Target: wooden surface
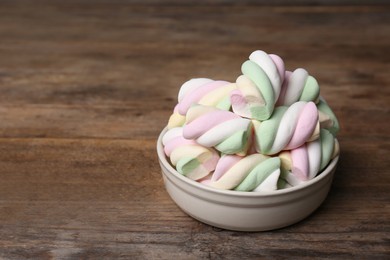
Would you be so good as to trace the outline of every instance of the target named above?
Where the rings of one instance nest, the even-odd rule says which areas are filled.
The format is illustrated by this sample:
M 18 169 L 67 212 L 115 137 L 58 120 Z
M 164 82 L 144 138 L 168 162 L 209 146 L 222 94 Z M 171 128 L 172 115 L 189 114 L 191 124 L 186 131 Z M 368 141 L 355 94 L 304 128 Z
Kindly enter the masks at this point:
M 390 93 L 390 6 L 361 4 L 348 6 L 290 5 L 263 6 L 250 1 L 240 4 L 229 1 L 219 1 L 206 5 L 175 1 L 162 4 L 158 1 L 91 1 L 0 1 L 0 259 L 114 259 L 208 259 L 272 258 L 279 259 L 345 258 L 384 259 L 390 257 L 390 132 L 389 115 Z M 288 70 L 303 66 L 320 82 L 322 93 L 340 119 L 342 130 L 339 136 L 342 153 L 332 188 L 324 204 L 312 215 L 298 224 L 271 232 L 249 233 L 225 231 L 200 223 L 187 216 L 173 203 L 164 189 L 155 149 L 156 139 L 171 113 L 180 85 L 191 77 L 207 77 L 232 81 L 239 75 L 241 63 L 257 48 L 284 57 Z

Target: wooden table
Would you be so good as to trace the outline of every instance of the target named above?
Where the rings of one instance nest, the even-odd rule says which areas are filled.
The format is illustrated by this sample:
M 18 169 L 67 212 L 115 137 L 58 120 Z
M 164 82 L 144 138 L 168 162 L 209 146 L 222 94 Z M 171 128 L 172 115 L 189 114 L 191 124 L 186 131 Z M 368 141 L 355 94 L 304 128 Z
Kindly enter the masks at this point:
M 207 5 L 172 0 L 162 4 L 158 1 L 84 1 L 0 1 L 0 258 L 9 259 L 106 259 L 119 258 L 138 259 L 257 258 L 261 257 L 280 259 L 345 258 L 384 259 L 390 257 L 390 132 L 389 115 L 390 93 L 390 5 L 309 5 L 295 6 L 278 0 L 276 5 L 266 6 L 247 1 L 237 4 L 223 0 Z M 157 136 L 164 126 L 176 102 L 177 93 L 182 83 L 193 77 L 205 77 L 233 81 L 240 73 L 241 64 L 256 48 L 278 54 L 285 59 L 287 69 L 305 68 L 320 82 L 322 95 L 326 98 L 339 118 L 342 128 L 339 137 L 342 153 L 332 188 L 324 204 L 313 214 L 302 222 L 286 228 L 269 232 L 250 233 L 226 231 L 203 224 L 187 216 L 172 202 L 163 185 L 155 148 Z

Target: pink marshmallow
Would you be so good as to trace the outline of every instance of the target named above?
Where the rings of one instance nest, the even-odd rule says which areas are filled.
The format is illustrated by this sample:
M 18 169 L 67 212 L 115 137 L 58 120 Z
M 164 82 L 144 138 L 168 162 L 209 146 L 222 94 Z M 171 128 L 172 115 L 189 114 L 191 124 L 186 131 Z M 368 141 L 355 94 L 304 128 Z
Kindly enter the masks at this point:
M 283 60 L 277 55 L 273 54 L 269 54 L 269 56 L 273 61 L 276 66 L 282 83 L 285 75 L 285 66 Z
M 242 157 L 235 155 L 226 155 L 222 157 L 221 157 L 219 161 L 211 178 L 211 181 L 216 181 L 222 177 L 230 168 L 242 159 Z
M 240 90 L 236 89 L 232 91 L 231 90 L 230 97 L 231 103 L 233 106 L 233 111 L 239 111 L 245 109 L 245 107 L 247 104 L 245 98 Z
M 215 150 L 211 150 L 212 154 L 212 157 L 203 163 L 204 168 L 208 170 L 210 172 L 214 170 L 220 158 L 218 154 Z
M 237 115 L 228 111 L 218 110 L 202 115 L 191 122 L 185 125 L 183 129 L 183 134 L 184 138 L 189 139 L 195 139 L 199 137 L 210 129 L 219 124 L 232 119 L 240 118 L 241 117 Z
M 285 95 L 287 91 L 288 86 L 290 78 L 292 74 L 292 72 L 290 71 L 286 71 L 284 76 L 284 80 L 282 85 L 281 87 L 281 91 L 278 100 L 276 104 L 278 106 L 282 106 L 284 103 Z
M 292 173 L 299 179 L 303 181 L 304 181 L 308 180 L 309 174 L 309 164 L 308 155 L 306 147 L 306 145 L 304 145 L 292 150 L 291 151 L 292 165 L 293 163 L 292 169 Z
M 216 89 L 225 85 L 229 84 L 229 82 L 225 81 L 215 81 L 208 83 L 196 89 L 190 93 L 187 93 L 183 99 L 179 104 L 178 110 L 181 115 L 185 115 L 190 107 L 194 104 L 198 103 L 199 100 L 208 93 Z
M 167 156 L 169 157 L 173 151 L 175 149 L 180 146 L 187 145 L 195 145 L 196 143 L 195 141 L 186 139 L 180 136 L 178 136 L 169 141 L 164 147 L 164 151 Z
M 293 149 L 305 143 L 311 136 L 312 135 L 318 121 L 318 113 L 316 105 L 312 102 L 308 102 L 304 107 L 301 112 L 293 135 L 285 149 Z

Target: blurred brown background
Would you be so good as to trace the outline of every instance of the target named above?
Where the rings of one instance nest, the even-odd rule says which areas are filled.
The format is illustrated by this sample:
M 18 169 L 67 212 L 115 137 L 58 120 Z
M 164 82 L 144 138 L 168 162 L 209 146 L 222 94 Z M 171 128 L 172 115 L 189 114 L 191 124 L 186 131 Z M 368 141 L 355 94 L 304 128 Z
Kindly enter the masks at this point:
M 390 177 L 388 156 L 390 148 L 389 117 L 390 6 L 387 1 L 162 1 L 101 1 L 21 1 L 1 0 L 0 5 L 0 258 L 15 259 L 131 258 L 138 259 L 257 258 L 261 257 L 282 259 L 299 258 L 390 258 Z M 176 102 L 177 93 L 182 83 L 193 77 L 206 77 L 234 81 L 239 74 L 241 65 L 256 48 L 279 55 L 284 59 L 287 70 L 304 67 L 319 81 L 322 93 L 339 118 L 342 129 L 340 133 L 341 158 L 332 189 L 325 203 L 309 218 L 288 228 L 265 233 L 246 233 L 223 231 L 200 223 L 187 216 L 171 201 L 163 186 L 155 149 L 156 138 L 165 125 Z

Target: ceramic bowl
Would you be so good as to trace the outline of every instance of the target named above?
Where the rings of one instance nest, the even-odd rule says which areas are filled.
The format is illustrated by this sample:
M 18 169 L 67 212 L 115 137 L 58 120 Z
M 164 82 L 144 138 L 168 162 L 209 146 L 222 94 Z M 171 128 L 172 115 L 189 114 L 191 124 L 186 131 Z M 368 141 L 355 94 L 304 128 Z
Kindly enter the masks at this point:
M 163 150 L 162 137 L 167 130 L 165 128 L 159 136 L 157 144 L 157 151 L 165 187 L 173 201 L 186 213 L 192 217 L 200 221 L 213 226 L 224 229 L 240 231 L 263 231 L 277 229 L 291 225 L 304 219 L 317 209 L 325 199 L 330 189 L 333 177 L 339 157 L 334 158 L 321 174 L 301 185 L 285 189 L 266 192 L 245 192 L 226 190 L 220 190 L 206 186 L 190 179 L 182 175 L 175 170 L 168 161 Z

